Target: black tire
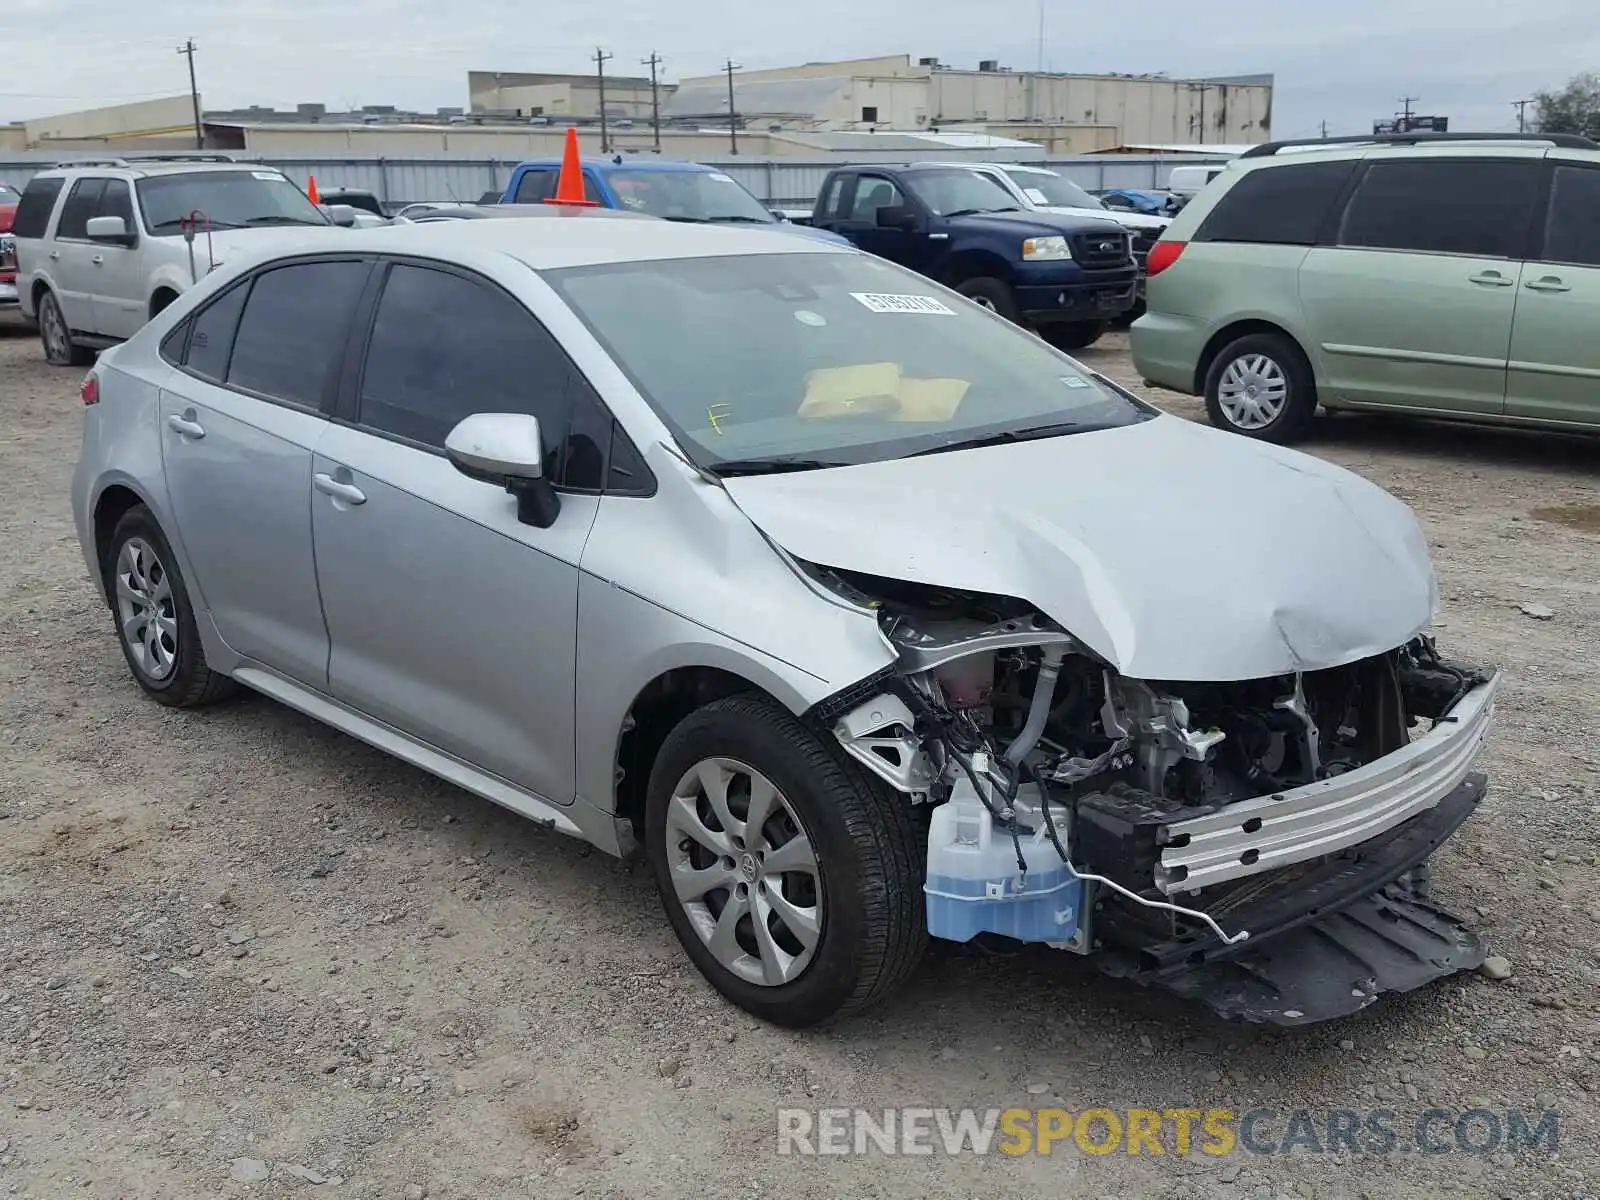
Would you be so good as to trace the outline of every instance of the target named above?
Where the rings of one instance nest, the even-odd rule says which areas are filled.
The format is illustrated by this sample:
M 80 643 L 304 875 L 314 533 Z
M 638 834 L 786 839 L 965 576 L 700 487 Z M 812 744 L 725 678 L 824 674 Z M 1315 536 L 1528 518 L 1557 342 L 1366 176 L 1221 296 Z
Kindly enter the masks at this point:
M 208 668 L 189 596 L 170 544 L 147 507 L 136 504 L 119 520 L 110 538 L 102 568 L 105 593 L 110 607 L 117 640 L 137 684 L 158 703 L 175 708 L 191 708 L 213 703 L 239 690 L 233 679 Z M 119 601 L 119 588 L 124 572 L 124 551 L 136 541 L 149 549 L 155 565 L 144 569 L 151 582 L 165 581 L 167 595 L 158 605 L 175 631 L 175 639 L 162 640 L 163 650 L 172 665 L 164 671 L 143 661 L 123 631 L 124 617 Z M 143 656 L 152 657 L 147 639 Z
M 1048 324 L 1039 328 L 1040 336 L 1055 348 L 1067 351 L 1089 348 L 1107 332 L 1109 322 L 1102 320 L 1092 321 Z
M 1147 311 L 1147 303 L 1142 295 L 1137 299 L 1132 307 L 1117 316 L 1110 321 L 1111 328 L 1118 330 L 1126 330 Z
M 58 303 L 52 292 L 46 290 L 41 296 L 37 309 L 37 322 L 46 361 L 49 365 L 61 367 L 83 367 L 92 364 L 95 356 L 93 350 L 72 342 L 69 329 Z
M 973 277 L 956 284 L 954 290 L 984 307 L 1013 322 L 1017 320 L 1018 310 L 1014 294 L 1010 286 L 1002 280 L 991 277 Z
M 910 803 L 807 729 L 782 707 L 765 697 L 746 694 L 719 700 L 691 714 L 668 735 L 653 767 L 647 797 L 645 843 L 663 905 L 678 938 L 697 967 L 725 998 L 756 1016 L 782 1026 L 800 1029 L 852 1015 L 889 996 L 920 963 L 927 941 L 923 891 L 925 844 L 913 828 Z M 683 851 L 688 841 L 668 847 L 668 810 L 674 789 L 690 770 L 710 757 L 736 760 L 765 775 L 787 801 L 815 855 L 821 906 L 820 933 L 810 961 L 792 981 L 768 985 L 751 982 L 722 964 L 702 938 L 675 890 L 668 850 Z
M 1225 346 L 1212 362 L 1206 374 L 1204 391 L 1208 416 L 1215 427 L 1244 436 L 1277 444 L 1286 444 L 1300 439 L 1306 434 L 1315 416 L 1317 403 L 1314 378 L 1308 362 L 1298 346 L 1284 334 L 1257 333 L 1244 336 Z M 1247 378 L 1262 380 L 1262 387 L 1281 377 L 1286 389 L 1284 398 L 1275 415 L 1259 424 L 1252 420 L 1236 419 L 1237 404 L 1230 410 L 1221 393 L 1230 370 L 1237 362 Z M 1261 363 L 1268 364 L 1265 375 L 1246 369 Z

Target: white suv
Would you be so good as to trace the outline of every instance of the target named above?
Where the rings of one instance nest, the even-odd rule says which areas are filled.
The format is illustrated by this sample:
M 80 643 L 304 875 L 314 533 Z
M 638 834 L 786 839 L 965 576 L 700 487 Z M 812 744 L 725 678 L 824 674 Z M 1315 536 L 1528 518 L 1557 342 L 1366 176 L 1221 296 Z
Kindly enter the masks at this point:
M 127 338 L 227 256 L 275 249 L 285 241 L 319 237 L 335 223 L 280 171 L 219 156 L 195 155 L 162 159 L 113 159 L 68 163 L 34 176 L 25 189 L 13 225 L 18 263 L 17 290 L 22 314 L 38 323 L 47 360 L 54 365 L 87 365 L 96 350 Z

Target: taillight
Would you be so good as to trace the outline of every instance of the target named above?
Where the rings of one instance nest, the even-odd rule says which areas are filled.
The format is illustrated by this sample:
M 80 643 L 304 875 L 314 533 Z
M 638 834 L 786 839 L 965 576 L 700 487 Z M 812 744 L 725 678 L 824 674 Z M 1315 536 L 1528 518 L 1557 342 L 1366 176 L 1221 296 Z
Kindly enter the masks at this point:
M 1148 277 L 1153 277 L 1177 262 L 1188 243 L 1179 241 L 1158 241 L 1150 250 L 1147 259 L 1146 273 Z
M 98 377 L 91 372 L 83 381 L 80 390 L 82 401 L 85 406 L 97 404 L 100 399 Z

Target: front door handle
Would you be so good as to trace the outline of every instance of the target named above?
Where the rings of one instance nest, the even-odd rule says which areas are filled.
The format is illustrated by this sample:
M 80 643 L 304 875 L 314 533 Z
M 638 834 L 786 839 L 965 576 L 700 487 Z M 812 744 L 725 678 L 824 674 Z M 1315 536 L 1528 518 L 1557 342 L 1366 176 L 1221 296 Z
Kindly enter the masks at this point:
M 1571 289 L 1570 285 L 1566 285 L 1561 278 L 1553 276 L 1546 276 L 1539 279 L 1527 282 L 1524 286 L 1531 290 L 1550 293 L 1569 292 Z
M 359 505 L 366 501 L 366 495 L 354 484 L 340 481 L 325 473 L 316 473 L 313 477 L 314 487 L 323 494 L 352 505 Z
M 1505 287 L 1512 286 L 1512 280 L 1508 278 L 1498 271 L 1490 270 L 1468 277 L 1469 281 L 1479 285 Z
M 104 259 L 102 255 L 96 254 L 91 259 L 91 261 L 94 265 L 99 266 L 103 265 Z
M 199 440 L 205 436 L 205 431 L 202 425 L 198 423 L 196 411 L 192 408 L 185 411 L 182 415 L 174 414 L 167 416 L 167 422 L 168 426 L 186 440 Z
M 61 256 L 59 250 L 52 250 L 49 254 L 49 258 L 52 260 L 59 260 Z

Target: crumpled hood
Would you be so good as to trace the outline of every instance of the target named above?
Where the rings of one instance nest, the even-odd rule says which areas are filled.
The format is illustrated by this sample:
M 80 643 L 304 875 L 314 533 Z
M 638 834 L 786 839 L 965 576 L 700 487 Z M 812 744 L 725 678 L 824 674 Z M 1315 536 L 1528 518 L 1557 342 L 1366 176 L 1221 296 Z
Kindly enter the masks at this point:
M 728 478 L 725 487 L 748 517 L 787 552 L 814 563 L 883 577 L 1015 597 L 1035 605 L 1129 677 L 1173 681 L 1234 681 L 1342 665 L 1402 645 L 1431 621 L 1438 592 L 1423 535 L 1410 510 L 1372 483 L 1316 459 L 1165 415 L 1132 426 L 1008 445 L 810 472 Z

